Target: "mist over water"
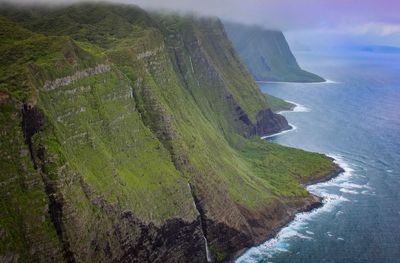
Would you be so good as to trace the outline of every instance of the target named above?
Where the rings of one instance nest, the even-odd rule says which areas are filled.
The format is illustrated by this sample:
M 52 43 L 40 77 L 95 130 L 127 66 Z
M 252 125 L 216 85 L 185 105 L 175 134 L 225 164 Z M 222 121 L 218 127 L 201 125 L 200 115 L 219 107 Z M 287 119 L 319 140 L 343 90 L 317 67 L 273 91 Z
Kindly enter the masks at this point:
M 297 57 L 307 69 L 335 82 L 317 84 L 267 83 L 259 84 L 264 92 L 298 103 L 304 110 L 283 113 L 296 130 L 267 139 L 285 145 L 328 154 L 336 159 L 346 172 L 330 182 L 307 187 L 309 191 L 325 198 L 325 205 L 320 209 L 297 215 L 296 219 L 281 231 L 276 238 L 270 240 L 256 248 L 251 248 L 237 262 L 399 262 L 400 256 L 400 104 L 400 56 L 391 54 L 375 54 L 357 53 L 338 56 L 322 54 L 311 55 L 304 53 Z

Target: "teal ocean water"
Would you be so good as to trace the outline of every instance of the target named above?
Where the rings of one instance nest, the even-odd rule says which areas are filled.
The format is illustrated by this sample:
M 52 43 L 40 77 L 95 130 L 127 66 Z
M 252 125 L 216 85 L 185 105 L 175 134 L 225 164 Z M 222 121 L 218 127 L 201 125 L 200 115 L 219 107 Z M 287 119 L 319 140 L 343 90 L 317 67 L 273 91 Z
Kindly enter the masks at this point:
M 267 139 L 280 144 L 328 154 L 334 158 L 347 171 L 331 181 L 308 187 L 310 191 L 325 198 L 325 205 L 319 209 L 297 215 L 295 220 L 280 231 L 277 237 L 249 250 L 236 261 L 239 262 L 392 262 L 400 262 L 400 68 L 400 55 L 364 53 L 350 53 L 338 56 L 320 54 L 312 55 L 302 54 L 299 59 L 306 68 L 332 81 L 319 84 L 279 83 L 260 83 L 260 88 L 265 92 L 299 104 L 295 111 L 282 113 L 295 128 L 289 132 Z

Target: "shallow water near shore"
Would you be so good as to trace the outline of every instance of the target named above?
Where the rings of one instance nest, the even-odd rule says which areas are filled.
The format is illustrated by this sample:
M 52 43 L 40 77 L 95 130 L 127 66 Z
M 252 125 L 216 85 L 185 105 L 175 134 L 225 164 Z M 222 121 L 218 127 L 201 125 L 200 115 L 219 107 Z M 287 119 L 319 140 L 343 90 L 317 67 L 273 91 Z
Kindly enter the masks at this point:
M 267 139 L 273 142 L 312 151 L 325 153 L 333 157 L 346 172 L 331 181 L 307 187 L 309 191 L 324 198 L 324 206 L 311 212 L 298 214 L 294 221 L 280 231 L 276 237 L 257 247 L 252 248 L 240 257 L 236 262 L 397 262 L 400 258 L 400 80 L 400 55 L 355 53 L 338 56 L 320 54 L 314 55 L 298 54 L 299 61 L 309 70 L 334 81 L 316 84 L 290 83 L 258 83 L 262 90 L 271 94 L 299 104 L 300 110 L 282 113 L 296 129 Z

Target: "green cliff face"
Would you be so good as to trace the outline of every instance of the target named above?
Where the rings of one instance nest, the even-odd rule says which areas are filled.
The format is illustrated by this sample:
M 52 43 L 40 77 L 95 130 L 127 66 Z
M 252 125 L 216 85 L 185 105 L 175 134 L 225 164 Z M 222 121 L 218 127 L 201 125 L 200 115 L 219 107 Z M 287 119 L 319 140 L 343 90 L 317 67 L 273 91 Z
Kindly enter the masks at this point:
M 279 31 L 267 30 L 257 26 L 249 26 L 227 22 L 224 24 L 229 37 L 238 53 L 255 79 L 259 81 L 274 81 L 297 82 L 323 82 L 324 79 L 314 74 L 301 69 L 291 51 L 283 33 Z
M 327 157 L 269 143 L 254 136 L 271 133 L 288 127 L 284 118 L 271 112 L 268 102 L 237 57 L 218 19 L 186 17 L 148 13 L 136 7 L 99 4 L 93 5 L 85 4 L 56 9 L 36 8 L 22 9 L 7 7 L 0 10 L 0 63 L 0 166 L 0 261 L 137 262 L 205 262 L 207 245 L 215 261 L 225 260 L 245 247 L 261 241 L 277 227 L 287 222 L 294 212 L 311 206 L 319 200 L 311 195 L 298 183 L 326 176 L 337 168 Z

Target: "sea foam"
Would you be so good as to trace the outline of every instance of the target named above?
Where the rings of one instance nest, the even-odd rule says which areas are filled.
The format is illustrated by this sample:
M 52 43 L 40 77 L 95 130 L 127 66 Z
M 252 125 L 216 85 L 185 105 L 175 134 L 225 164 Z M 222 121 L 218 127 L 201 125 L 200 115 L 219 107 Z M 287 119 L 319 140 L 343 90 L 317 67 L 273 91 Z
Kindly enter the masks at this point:
M 360 193 L 358 192 L 353 190 L 345 189 L 347 188 L 342 188 L 338 191 L 344 192 L 342 193 L 352 194 L 356 195 Z
M 272 257 L 278 253 L 288 252 L 290 248 L 289 241 L 295 239 L 311 240 L 313 238 L 308 235 L 313 235 L 314 233 L 306 229 L 309 221 L 313 220 L 323 213 L 328 213 L 333 211 L 340 203 L 349 201 L 350 200 L 339 194 L 334 194 L 329 191 L 329 187 L 335 186 L 340 188 L 340 184 L 345 183 L 352 177 L 354 171 L 347 162 L 344 161 L 341 156 L 333 155 L 328 155 L 334 159 L 334 162 L 341 166 L 345 170 L 339 176 L 329 181 L 308 186 L 307 190 L 316 195 L 323 197 L 323 201 L 324 205 L 321 208 L 315 209 L 309 212 L 305 212 L 296 214 L 295 219 L 287 226 L 281 229 L 276 236 L 277 237 L 268 240 L 259 246 L 251 248 L 236 260 L 237 263 L 247 263 L 256 262 L 260 259 L 267 259 Z M 359 187 L 351 184 L 347 185 L 354 188 Z
M 282 131 L 277 133 L 265 136 L 262 136 L 261 139 L 265 139 L 277 136 L 290 132 L 294 131 L 298 128 L 294 125 L 289 123 L 289 125 L 291 128 L 287 130 Z
M 294 109 L 291 111 L 281 111 L 284 112 L 310 112 L 311 110 L 310 108 L 306 107 L 306 106 L 292 101 L 286 100 L 285 101 L 287 102 L 295 105 Z
M 327 84 L 337 84 L 341 82 L 337 82 L 332 80 L 326 79 L 324 83 L 323 81 L 322 83 Z
M 280 114 L 285 113 L 302 112 L 309 112 L 312 110 L 306 106 L 293 101 L 285 100 L 287 102 L 296 106 L 291 110 L 285 110 L 279 111 L 276 113 Z
M 287 101 L 287 100 L 285 101 L 295 105 L 295 108 L 292 110 L 286 111 L 281 111 L 277 112 L 278 114 L 282 113 L 301 112 L 310 112 L 311 110 L 311 109 L 303 105 L 292 101 Z M 289 127 L 290 125 L 291 129 L 282 131 L 277 133 L 265 136 L 262 136 L 261 139 L 265 139 L 277 136 L 291 132 L 297 130 L 297 127 L 294 125 L 290 123 L 289 122 Z

